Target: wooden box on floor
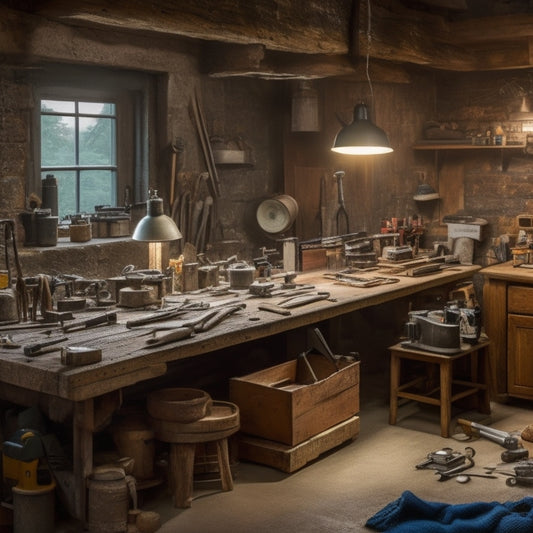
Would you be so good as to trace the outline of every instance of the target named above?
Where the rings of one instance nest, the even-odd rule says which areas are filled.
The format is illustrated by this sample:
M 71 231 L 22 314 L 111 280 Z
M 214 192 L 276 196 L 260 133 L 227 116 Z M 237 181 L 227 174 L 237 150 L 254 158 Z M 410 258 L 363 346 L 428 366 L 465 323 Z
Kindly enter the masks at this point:
M 230 400 L 239 406 L 242 433 L 291 446 L 295 446 L 356 415 L 359 411 L 359 362 L 342 358 L 338 359 L 338 368 L 322 354 L 307 354 L 307 359 L 319 381 L 310 382 L 309 376 L 304 375 L 307 365 L 302 364 L 302 358 L 290 361 L 241 377 L 231 378 L 230 383 Z
M 310 462 L 316 459 L 322 454 L 350 440 L 354 440 L 358 436 L 360 424 L 359 416 L 354 416 L 312 437 L 298 445 L 292 446 L 244 434 L 239 434 L 238 445 L 239 458 L 272 467 L 287 473 L 291 473 L 301 468 Z

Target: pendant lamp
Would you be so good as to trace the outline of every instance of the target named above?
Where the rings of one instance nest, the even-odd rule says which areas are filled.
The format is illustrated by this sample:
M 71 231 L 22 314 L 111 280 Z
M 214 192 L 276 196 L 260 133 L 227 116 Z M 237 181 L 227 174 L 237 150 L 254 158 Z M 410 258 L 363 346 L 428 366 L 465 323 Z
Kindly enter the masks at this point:
M 345 125 L 337 134 L 331 150 L 338 153 L 353 155 L 372 155 L 389 153 L 393 151 L 386 133 L 378 127 L 370 120 L 368 108 L 365 104 L 361 102 L 355 106 L 353 120 L 351 124 Z M 369 73 L 369 64 L 371 40 L 371 7 L 370 0 L 367 0 L 367 13 L 368 17 L 367 36 L 366 75 L 370 89 L 371 99 L 373 102 L 373 88 Z
M 132 240 L 148 242 L 163 242 L 181 239 L 182 235 L 172 218 L 164 214 L 163 207 L 163 200 L 157 196 L 157 191 L 150 191 L 150 196 L 147 202 L 147 215 L 140 220 L 136 227 L 132 236 Z
M 172 218 L 164 214 L 163 207 L 163 200 L 157 196 L 157 191 L 150 190 L 147 202 L 147 215 L 140 220 L 136 227 L 132 236 L 132 240 L 149 242 L 148 261 L 150 269 L 162 270 L 162 247 L 161 243 L 181 239 L 182 235 Z
M 354 114 L 354 118 L 352 123 L 343 127 L 338 133 L 333 144 L 332 151 L 343 154 L 356 155 L 368 155 L 389 153 L 393 151 L 390 145 L 388 137 L 384 131 L 371 122 L 368 116 L 368 107 L 363 103 L 355 105 Z

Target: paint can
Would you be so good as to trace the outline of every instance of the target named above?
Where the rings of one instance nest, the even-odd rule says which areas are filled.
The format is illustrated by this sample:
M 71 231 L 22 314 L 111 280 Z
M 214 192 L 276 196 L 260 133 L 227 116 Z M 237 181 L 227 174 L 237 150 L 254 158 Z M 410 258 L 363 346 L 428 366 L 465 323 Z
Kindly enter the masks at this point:
M 13 533 L 25 533 L 29 532 L 54 533 L 55 529 L 55 484 L 36 490 L 26 490 L 15 487 L 12 488 L 13 498 Z
M 47 247 L 48 246 L 56 246 L 58 237 L 58 217 L 51 215 L 51 209 L 39 209 L 35 211 L 35 215 L 37 246 Z

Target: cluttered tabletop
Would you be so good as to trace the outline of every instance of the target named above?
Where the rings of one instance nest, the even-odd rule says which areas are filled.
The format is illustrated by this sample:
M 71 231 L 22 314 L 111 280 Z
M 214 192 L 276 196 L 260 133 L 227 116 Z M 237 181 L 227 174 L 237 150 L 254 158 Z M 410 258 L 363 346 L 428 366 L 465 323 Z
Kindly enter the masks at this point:
M 157 304 L 138 307 L 87 305 L 79 311 L 51 311 L 44 317 L 29 317 L 26 321 L 0 326 L 0 374 L 4 383 L 75 401 L 82 401 L 165 373 L 169 362 L 210 352 L 279 333 L 406 296 L 433 287 L 466 279 L 481 267 L 473 265 L 454 264 L 419 276 L 392 273 L 388 270 L 375 270 L 355 273 L 318 270 L 264 279 L 256 279 L 246 289 L 232 289 L 228 283 L 184 293 L 168 291 Z

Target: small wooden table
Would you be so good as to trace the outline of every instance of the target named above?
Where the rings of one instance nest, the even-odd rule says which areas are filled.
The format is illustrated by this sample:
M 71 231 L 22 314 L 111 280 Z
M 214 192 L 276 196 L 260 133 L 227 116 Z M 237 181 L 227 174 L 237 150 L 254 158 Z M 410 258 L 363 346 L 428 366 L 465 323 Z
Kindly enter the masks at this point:
M 486 340 L 474 345 L 464 345 L 461 351 L 452 355 L 447 355 L 403 346 L 399 343 L 389 348 L 391 354 L 390 371 L 390 402 L 389 423 L 394 426 L 397 420 L 398 406 L 398 398 L 404 398 L 440 407 L 440 417 L 441 437 L 450 437 L 451 411 L 452 403 L 460 399 L 473 395 L 477 395 L 478 410 L 482 413 L 490 414 L 489 371 L 488 348 L 490 342 Z M 401 384 L 401 363 L 402 359 L 418 361 L 439 366 L 439 386 L 423 392 L 416 391 L 415 386 L 422 384 L 427 380 L 427 375 L 420 376 Z M 469 356 L 469 379 L 454 379 L 453 364 L 457 361 Z

